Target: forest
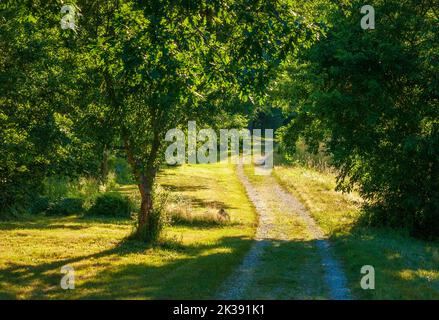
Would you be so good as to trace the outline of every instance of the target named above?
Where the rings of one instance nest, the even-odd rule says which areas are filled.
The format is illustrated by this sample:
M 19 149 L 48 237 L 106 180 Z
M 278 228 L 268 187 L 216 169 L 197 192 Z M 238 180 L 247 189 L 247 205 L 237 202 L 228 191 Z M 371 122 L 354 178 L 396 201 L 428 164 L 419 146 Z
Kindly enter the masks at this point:
M 141 299 L 439 299 L 439 0 L 277 0 L 111 0 L 1 0 L 0 9 L 0 299 L 69 299 L 74 298 Z M 63 288 L 63 265 L 76 271 L 76 287 Z M 374 266 L 377 284 L 364 286 L 362 266 Z M 183 142 L 173 162 L 167 161 L 169 145 L 179 139 Z M 236 132 L 234 141 L 219 144 L 221 129 Z M 239 147 L 245 141 L 262 149 L 263 156 Z M 271 171 L 260 176 L 257 170 L 265 160 Z M 223 161 L 233 151 L 245 161 Z M 251 268 L 253 277 L 245 277 L 242 270 Z M 188 124 L 196 122 L 197 131 L 192 132 Z

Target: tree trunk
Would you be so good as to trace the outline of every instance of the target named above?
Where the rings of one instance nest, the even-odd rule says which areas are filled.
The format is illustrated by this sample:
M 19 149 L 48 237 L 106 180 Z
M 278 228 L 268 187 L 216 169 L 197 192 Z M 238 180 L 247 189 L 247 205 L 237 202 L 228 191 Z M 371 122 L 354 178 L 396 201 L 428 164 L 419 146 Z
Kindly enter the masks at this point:
M 141 204 L 140 211 L 138 215 L 138 224 L 136 232 L 139 237 L 142 237 L 142 233 L 145 229 L 150 227 L 149 218 L 150 220 L 150 214 L 153 208 L 152 197 L 152 185 L 149 185 L 145 176 L 141 173 L 141 180 L 138 185 L 139 190 L 141 195 Z
M 108 160 L 109 152 L 106 146 L 107 145 L 104 145 L 103 150 L 101 164 L 101 182 L 104 186 L 107 182 L 109 169 L 108 168 Z
M 159 147 L 154 145 L 150 154 L 149 160 L 146 165 L 146 174 L 140 169 L 140 165 L 135 160 L 128 137 L 124 137 L 124 143 L 128 161 L 133 170 L 141 196 L 141 204 L 140 211 L 138 215 L 138 223 L 136 232 L 136 236 L 140 239 L 147 240 L 148 236 L 145 232 L 151 231 L 150 228 L 153 228 L 150 223 L 150 218 L 153 207 L 152 191 L 154 182 L 155 181 L 156 171 L 153 165 Z

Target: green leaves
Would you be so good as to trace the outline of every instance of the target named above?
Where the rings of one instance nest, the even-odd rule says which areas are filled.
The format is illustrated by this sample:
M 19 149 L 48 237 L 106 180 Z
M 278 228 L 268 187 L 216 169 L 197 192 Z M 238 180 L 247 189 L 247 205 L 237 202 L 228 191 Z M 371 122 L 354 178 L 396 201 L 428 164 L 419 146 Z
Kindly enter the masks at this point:
M 340 171 L 339 187 L 347 191 L 356 185 L 377 216 L 373 220 L 383 224 L 406 227 L 418 235 L 426 237 L 439 235 L 439 193 L 439 150 L 435 148 L 437 136 L 431 129 L 436 126 L 439 118 L 438 98 L 439 88 L 432 72 L 439 73 L 438 64 L 429 64 L 429 55 L 433 52 L 439 52 L 438 44 L 437 19 L 433 18 L 433 4 L 414 1 L 377 1 L 374 5 L 377 15 L 377 29 L 365 31 L 359 28 L 360 18 L 357 9 L 362 5 L 357 0 L 344 9 L 347 13 L 337 10 L 328 15 L 328 25 L 332 26 L 327 32 L 326 38 L 322 38 L 302 54 L 306 69 L 292 68 L 289 79 L 292 104 L 290 108 L 297 112 L 291 123 L 285 130 L 283 143 L 293 145 L 299 136 L 303 136 L 312 141 L 321 141 L 323 136 L 335 164 Z M 298 100 L 300 92 L 304 93 L 303 98 Z M 321 79 L 313 82 L 313 75 Z M 316 127 L 322 134 L 316 136 Z M 298 81 L 290 80 L 298 77 Z
M 129 0 L 108 2 L 84 0 L 74 1 L 75 11 L 82 12 L 75 31 L 61 28 L 61 3 L 48 1 L 10 1 L 1 2 L 2 16 L 0 22 L 0 48 L 3 54 L 0 58 L 1 95 L 0 132 L 4 143 L 0 146 L 1 174 L 7 178 L 1 181 L 0 191 L 8 195 L 2 205 L 2 210 L 18 201 L 27 202 L 32 198 L 27 193 L 37 192 L 43 178 L 59 172 L 69 176 L 99 171 L 98 166 L 103 150 L 123 148 L 139 183 L 148 184 L 146 190 L 150 189 L 162 160 L 164 136 L 167 130 L 193 120 L 212 125 L 227 124 L 244 125 L 244 118 L 235 114 L 249 114 L 248 109 L 266 102 L 265 90 L 278 65 L 296 45 L 303 45 L 310 36 L 307 26 L 308 21 L 291 14 L 296 5 L 290 2 L 217 0 L 206 2 L 156 0 L 139 1 Z

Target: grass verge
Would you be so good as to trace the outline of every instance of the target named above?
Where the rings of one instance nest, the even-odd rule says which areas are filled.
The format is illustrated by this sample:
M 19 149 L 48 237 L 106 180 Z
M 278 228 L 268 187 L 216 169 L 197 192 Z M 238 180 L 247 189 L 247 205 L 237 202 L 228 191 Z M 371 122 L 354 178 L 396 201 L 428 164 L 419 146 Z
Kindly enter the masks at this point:
M 409 237 L 401 232 L 385 229 L 380 229 L 361 226 L 357 223 L 361 213 L 360 208 L 361 200 L 359 196 L 354 194 L 344 194 L 334 191 L 335 185 L 335 177 L 328 173 L 322 173 L 299 166 L 280 166 L 275 168 L 273 174 L 280 184 L 302 201 L 317 222 L 331 239 L 338 257 L 343 263 L 353 295 L 360 299 L 439 299 L 439 243 L 420 241 Z M 362 265 L 372 265 L 375 270 L 375 290 L 361 290 L 360 281 L 363 276 L 360 272 Z
M 160 174 L 158 180 L 161 185 L 189 201 L 193 211 L 201 214 L 212 204 L 225 208 L 230 216 L 231 223 L 223 225 L 188 224 L 171 226 L 166 229 L 166 238 L 158 246 L 149 247 L 140 242 L 123 240 L 132 232 L 132 222 L 128 219 L 69 216 L 65 217 L 55 217 L 35 216 L 25 221 L 10 221 L 0 223 L 0 299 L 157 299 L 205 299 L 214 297 L 220 285 L 239 263 L 251 245 L 255 230 L 256 215 L 231 165 L 216 164 L 185 166 L 166 169 Z M 63 290 L 59 284 L 64 275 L 59 271 L 63 265 L 71 265 L 75 271 L 75 290 Z M 126 185 L 121 188 L 121 192 L 138 198 L 136 186 Z

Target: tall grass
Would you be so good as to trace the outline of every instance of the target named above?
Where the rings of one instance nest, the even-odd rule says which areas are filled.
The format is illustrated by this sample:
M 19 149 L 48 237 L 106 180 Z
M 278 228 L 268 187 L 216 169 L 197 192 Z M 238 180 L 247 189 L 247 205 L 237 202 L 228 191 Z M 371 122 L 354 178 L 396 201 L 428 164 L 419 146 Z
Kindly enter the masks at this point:
M 320 172 L 327 173 L 334 173 L 335 169 L 331 165 L 331 156 L 325 153 L 325 148 L 323 144 L 321 144 L 317 153 L 310 152 L 308 147 L 304 141 L 301 138 L 296 144 L 296 149 L 294 153 L 290 155 L 283 153 L 277 145 L 276 151 L 274 154 L 274 163 L 277 165 L 299 165 L 311 169 L 315 169 Z
M 191 202 L 179 193 L 173 193 L 170 197 L 165 209 L 171 223 L 177 225 L 206 226 L 218 226 L 226 224 L 230 222 L 230 218 L 225 209 L 215 204 L 210 203 L 206 204 L 204 210 L 201 212 L 196 212 L 193 208 Z
M 84 200 L 84 208 L 86 209 L 90 208 L 93 202 L 100 193 L 115 190 L 119 187 L 116 181 L 116 176 L 114 172 L 110 172 L 106 184 L 101 184 L 98 178 L 83 176 L 76 179 L 72 179 L 64 176 L 56 176 L 48 177 L 44 180 L 43 187 L 42 196 L 47 198 L 51 201 L 57 201 L 63 198 L 78 198 Z

